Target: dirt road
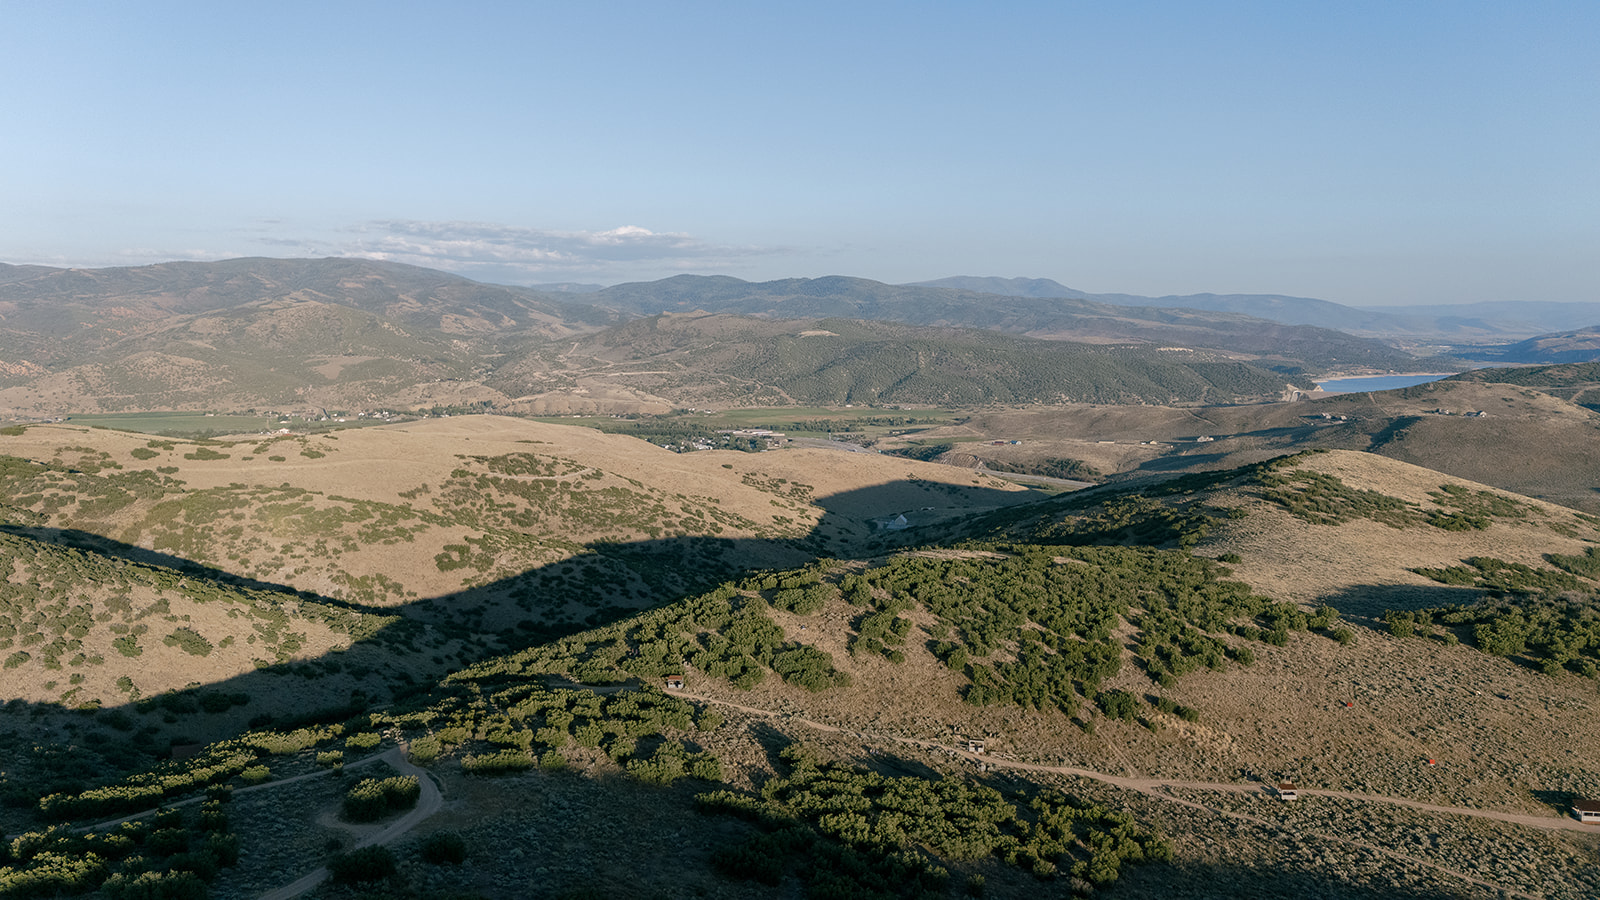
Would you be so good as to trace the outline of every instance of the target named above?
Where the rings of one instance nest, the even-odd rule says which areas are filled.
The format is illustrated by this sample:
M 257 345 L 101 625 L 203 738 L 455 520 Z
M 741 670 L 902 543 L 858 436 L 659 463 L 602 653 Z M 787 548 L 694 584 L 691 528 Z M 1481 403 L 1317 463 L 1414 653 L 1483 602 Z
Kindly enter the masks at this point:
M 993 755 L 971 753 L 964 749 L 913 738 L 857 732 L 787 714 L 746 706 L 712 697 L 672 690 L 674 695 L 770 718 L 777 718 L 821 731 L 850 735 L 864 739 L 904 744 L 935 751 L 995 768 L 1069 775 L 1095 780 L 1165 801 L 1268 828 L 1283 829 L 1283 824 L 1169 794 L 1173 788 L 1236 793 L 1263 793 L 1268 787 L 1258 784 L 1217 783 L 1124 777 L 1076 767 L 1035 764 Z M 1569 819 L 1435 805 L 1404 798 L 1301 788 L 1298 794 L 1344 798 L 1364 802 L 1391 804 L 1429 812 L 1473 817 L 1554 830 L 1567 830 L 1593 834 L 1600 830 Z M 1537 900 L 1538 896 L 1523 893 L 1428 860 L 1369 843 L 1328 833 L 1301 831 L 1328 841 L 1346 844 L 1412 865 L 1424 867 L 1508 896 Z
M 421 790 L 417 805 L 401 817 L 387 824 L 381 829 L 358 840 L 353 849 L 389 844 L 438 811 L 444 801 L 438 786 L 424 770 L 410 763 L 403 745 L 362 761 L 364 763 L 380 759 L 403 774 L 417 776 Z M 322 866 L 293 882 L 261 895 L 261 900 L 289 900 L 311 890 L 329 877 L 329 870 Z M 258 786 L 265 787 L 286 784 L 299 779 L 286 779 L 271 785 Z

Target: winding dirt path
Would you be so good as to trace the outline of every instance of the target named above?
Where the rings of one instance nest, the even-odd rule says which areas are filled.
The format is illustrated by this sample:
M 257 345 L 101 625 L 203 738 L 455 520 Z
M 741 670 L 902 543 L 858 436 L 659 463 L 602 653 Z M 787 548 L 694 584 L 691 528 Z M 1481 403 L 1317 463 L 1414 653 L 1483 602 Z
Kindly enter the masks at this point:
M 785 713 L 741 705 L 727 700 L 679 691 L 670 691 L 673 695 L 722 706 L 755 715 L 801 724 L 816 730 L 887 742 L 899 743 L 944 753 L 995 768 L 1069 775 L 1091 779 L 1164 801 L 1273 829 L 1284 830 L 1284 824 L 1172 795 L 1172 788 L 1237 793 L 1264 793 L 1268 788 L 1258 785 L 1124 777 L 1077 767 L 1036 764 L 992 755 L 971 753 L 964 749 L 913 738 L 853 731 Z M 1436 805 L 1403 798 L 1340 791 L 1300 788 L 1300 795 L 1336 797 L 1371 803 L 1385 803 L 1433 813 L 1459 815 L 1552 830 L 1564 830 L 1590 834 L 1600 833 L 1600 829 L 1570 819 Z M 1312 831 L 1299 833 L 1367 850 L 1398 861 L 1435 870 L 1468 883 L 1512 897 L 1539 900 L 1539 895 L 1527 894 L 1423 858 L 1402 853 L 1378 845 L 1333 834 Z
M 382 828 L 359 839 L 353 849 L 389 844 L 441 809 L 443 800 L 441 791 L 428 773 L 408 760 L 405 747 L 401 746 L 361 761 L 357 765 L 381 759 L 404 775 L 417 776 L 421 790 L 417 805 L 401 817 L 389 823 Z M 320 867 L 295 881 L 261 895 L 260 900 L 290 900 L 316 887 L 329 877 L 330 873 L 326 867 Z M 257 787 L 274 787 L 300 780 L 308 775 Z

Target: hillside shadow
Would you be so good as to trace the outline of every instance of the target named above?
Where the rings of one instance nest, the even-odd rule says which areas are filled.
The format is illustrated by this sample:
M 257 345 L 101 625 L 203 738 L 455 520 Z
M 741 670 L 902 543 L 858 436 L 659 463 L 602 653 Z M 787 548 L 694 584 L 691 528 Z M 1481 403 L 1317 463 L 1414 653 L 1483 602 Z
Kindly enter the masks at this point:
M 1395 880 L 1380 884 L 1361 884 L 1340 878 L 1330 872 L 1310 870 L 1310 860 L 1273 863 L 1264 859 L 1259 866 L 1223 863 L 1180 862 L 1126 867 L 1116 887 L 1116 895 L 1131 897 L 1160 897 L 1166 900 L 1273 900 L 1292 897 L 1313 900 L 1458 900 L 1465 894 L 1445 884 L 1434 887 L 1424 882 L 1405 884 Z
M 0 532 L 90 553 L 109 559 L 168 569 L 187 577 L 208 581 L 214 584 L 296 596 L 360 612 L 383 613 L 382 609 L 300 590 L 288 585 L 240 575 L 186 558 L 130 544 L 87 531 L 0 523 Z
M 277 594 L 284 602 L 398 617 L 345 648 L 322 654 L 258 664 L 258 668 L 217 681 L 89 709 L 13 700 L 0 711 L 0 755 L 6 754 L 5 733 L 23 736 L 52 775 L 50 791 L 74 791 L 148 765 L 175 745 L 214 740 L 250 727 L 287 727 L 344 720 L 371 707 L 426 694 L 449 672 L 693 597 L 720 584 L 766 571 L 793 568 L 827 556 L 879 554 L 952 537 L 963 516 L 893 531 L 874 525 L 884 519 L 952 505 L 949 488 L 909 479 L 816 499 L 824 515 L 806 534 L 785 538 L 737 538 L 682 536 L 624 543 L 593 543 L 571 558 L 476 586 L 390 607 L 375 607 L 233 574 L 215 567 L 78 530 L 2 525 L 0 531 L 117 561 L 167 570 L 180 578 Z M 979 509 L 1013 505 L 1044 497 L 977 486 L 961 486 L 961 505 Z M 138 669 L 127 667 L 137 684 Z
M 1358 622 L 1364 619 L 1374 627 L 1383 627 L 1381 620 L 1385 612 L 1392 610 L 1408 612 L 1427 608 L 1471 604 L 1482 598 L 1486 593 L 1479 588 L 1433 584 L 1420 585 L 1356 585 L 1319 599 L 1338 610 L 1342 618 Z

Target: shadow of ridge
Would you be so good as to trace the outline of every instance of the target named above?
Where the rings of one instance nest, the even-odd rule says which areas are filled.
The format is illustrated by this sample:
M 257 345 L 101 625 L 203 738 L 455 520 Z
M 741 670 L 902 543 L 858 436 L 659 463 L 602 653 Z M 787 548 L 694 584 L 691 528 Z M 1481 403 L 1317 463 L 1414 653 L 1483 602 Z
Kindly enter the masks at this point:
M 1356 585 L 1318 599 L 1337 609 L 1343 618 L 1350 620 L 1367 619 L 1370 626 L 1383 628 L 1382 617 L 1389 610 L 1408 612 L 1428 608 L 1474 604 L 1485 596 L 1485 590 L 1471 587 L 1435 584 L 1401 585 L 1389 584 L 1385 585 Z
M 1131 897 L 1159 897 L 1165 900 L 1281 900 L 1286 897 L 1313 900 L 1458 900 L 1465 894 L 1448 886 L 1433 887 L 1419 882 L 1406 883 L 1398 877 L 1381 884 L 1357 883 L 1339 878 L 1331 872 L 1310 870 L 1310 861 L 1292 860 L 1288 862 L 1263 859 L 1259 867 L 1235 864 L 1177 861 L 1163 864 L 1128 866 L 1124 868 L 1115 888 L 1116 895 Z
M 235 574 L 219 568 L 183 557 L 141 547 L 83 530 L 0 524 L 0 532 L 95 554 L 111 559 L 117 559 L 141 565 L 172 570 L 184 576 L 206 580 L 216 584 L 274 593 L 295 595 L 361 612 L 382 613 L 381 609 L 296 589 L 289 585 Z
M 682 536 L 635 542 L 592 544 L 580 555 L 475 587 L 392 607 L 372 607 L 230 575 L 220 570 L 79 531 L 3 526 L 5 533 L 174 572 L 175 576 L 206 579 L 224 587 L 252 587 L 294 600 L 398 618 L 342 650 L 271 663 L 212 682 L 89 709 L 72 709 L 55 702 L 10 701 L 0 719 L 0 733 L 28 721 L 42 746 L 72 747 L 101 757 L 100 764 L 67 767 L 85 773 L 103 767 L 105 776 L 55 788 L 73 791 L 120 777 L 131 769 L 92 749 L 138 748 L 146 764 L 173 745 L 216 740 L 254 726 L 286 727 L 344 720 L 373 706 L 447 689 L 437 683 L 451 671 L 680 601 L 755 572 L 798 567 L 826 555 L 839 544 L 819 537 L 834 516 L 890 506 L 929 489 L 892 483 L 829 498 L 842 513 L 824 512 L 822 521 L 803 538 L 733 538 Z M 876 533 L 853 549 L 880 554 L 948 537 L 952 530 L 940 527 Z M 995 503 L 1016 502 L 1017 492 L 961 487 L 970 497 Z M 631 604 L 596 602 L 595 596 L 605 587 L 630 589 Z M 112 664 L 126 663 L 137 688 L 138 670 L 120 657 Z M 532 616 L 552 612 L 559 614 L 538 622 Z

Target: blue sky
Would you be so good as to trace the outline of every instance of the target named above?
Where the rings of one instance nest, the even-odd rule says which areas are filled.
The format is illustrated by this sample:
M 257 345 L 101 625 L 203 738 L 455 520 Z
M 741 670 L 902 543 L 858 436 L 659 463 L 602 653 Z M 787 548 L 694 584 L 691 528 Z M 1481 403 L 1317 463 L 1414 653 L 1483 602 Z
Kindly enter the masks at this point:
M 365 255 L 427 265 L 490 281 L 615 283 L 691 272 L 757 279 L 846 273 L 896 283 L 958 274 L 1048 277 L 1085 291 L 1134 293 L 1273 292 L 1365 305 L 1503 300 L 1600 300 L 1600 2 L 1413 2 L 815 3 L 4 3 L 0 16 L 0 261 L 91 266 L 247 256 Z

